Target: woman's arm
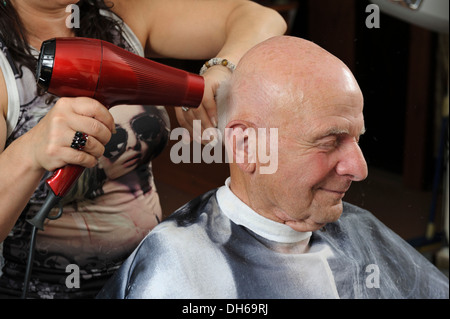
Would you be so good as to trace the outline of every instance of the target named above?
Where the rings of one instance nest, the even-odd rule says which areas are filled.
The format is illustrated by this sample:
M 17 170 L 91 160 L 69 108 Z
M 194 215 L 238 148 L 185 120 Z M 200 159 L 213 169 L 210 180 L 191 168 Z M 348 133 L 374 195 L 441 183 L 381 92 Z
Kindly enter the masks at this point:
M 0 243 L 4 240 L 14 225 L 17 219 L 35 190 L 45 171 L 32 169 L 30 164 L 29 157 L 20 150 L 20 147 L 16 148 L 12 145 L 12 149 L 5 150 L 5 146 L 7 135 L 7 127 L 6 123 L 7 107 L 8 100 L 7 95 L 6 86 L 2 71 L 0 69 L 0 165 Z
M 256 44 L 270 37 L 283 34 L 286 30 L 286 24 L 283 18 L 275 11 L 251 1 L 243 0 L 116 0 L 113 8 L 133 30 L 141 41 L 148 57 L 169 57 L 181 59 L 207 59 L 217 56 L 227 58 L 236 64 L 245 52 Z
M 89 167 L 96 165 L 98 159 L 104 152 L 104 145 L 109 141 L 114 125 L 114 121 L 110 113 L 97 101 L 87 98 L 61 98 L 49 112 L 36 126 L 6 147 L 7 131 L 6 119 L 7 109 L 7 93 L 3 75 L 0 69 L 0 243 L 4 240 L 14 225 L 47 170 L 51 171 L 69 164 L 74 164 Z M 90 135 L 84 151 L 77 151 L 70 147 L 75 131 L 81 131 Z
M 6 139 L 6 121 L 2 114 L 0 117 L 0 147 L 0 243 L 4 240 L 14 225 L 25 206 L 38 185 L 45 171 L 44 169 L 38 170 L 33 168 L 28 154 L 21 150 L 20 142 L 14 143 L 4 151 L 4 146 Z
M 156 58 L 161 56 L 182 59 L 200 59 L 207 60 L 214 57 L 225 58 L 236 65 L 244 53 L 257 44 L 273 36 L 282 35 L 286 30 L 286 24 L 283 18 L 275 11 L 250 1 L 241 0 L 116 0 L 113 10 L 118 13 L 137 35 L 145 49 L 147 56 Z M 211 67 L 204 75 L 205 79 L 205 94 L 201 106 L 186 113 L 177 108 L 177 118 L 181 124 L 192 131 L 192 120 L 201 119 L 203 128 L 215 126 L 217 121 L 214 95 L 219 83 L 229 77 L 229 70 L 221 66 Z

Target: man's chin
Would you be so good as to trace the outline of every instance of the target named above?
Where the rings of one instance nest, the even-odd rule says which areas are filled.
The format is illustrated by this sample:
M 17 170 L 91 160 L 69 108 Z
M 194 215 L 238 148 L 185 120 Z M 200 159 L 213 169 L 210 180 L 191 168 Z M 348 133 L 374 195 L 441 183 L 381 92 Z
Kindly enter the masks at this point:
M 342 214 L 343 210 L 343 206 L 342 201 L 340 203 L 335 205 L 331 207 L 319 209 L 316 213 L 311 214 L 309 218 L 302 220 L 297 221 L 295 220 L 286 221 L 285 224 L 289 226 L 294 230 L 299 232 L 303 232 L 316 231 L 322 228 L 329 223 L 335 222 L 339 219 Z M 326 214 L 323 214 L 325 210 L 327 210 Z
M 326 220 L 324 220 L 325 223 L 329 223 L 336 222 L 341 216 L 343 212 L 343 204 L 341 200 L 339 203 L 329 208 L 329 211 L 326 217 Z
M 320 229 L 327 224 L 325 223 L 318 223 L 310 221 L 289 221 L 285 223 L 285 224 L 292 228 L 294 230 L 298 232 L 311 232 L 316 231 Z

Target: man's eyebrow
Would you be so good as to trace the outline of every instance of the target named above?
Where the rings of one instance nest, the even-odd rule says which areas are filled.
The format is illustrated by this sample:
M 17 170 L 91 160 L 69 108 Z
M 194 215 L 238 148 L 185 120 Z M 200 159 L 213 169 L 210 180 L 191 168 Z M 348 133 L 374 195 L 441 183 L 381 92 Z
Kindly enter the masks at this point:
M 333 127 L 335 128 L 331 128 L 328 130 L 323 134 L 320 134 L 322 135 L 318 138 L 325 138 L 329 136 L 335 136 L 339 135 L 350 134 L 349 131 L 350 130 L 337 128 Z M 359 133 L 359 136 L 364 135 L 366 131 L 366 129 L 364 126 Z
M 359 134 L 361 136 L 365 134 L 366 133 L 366 129 L 364 125 L 363 127 Z

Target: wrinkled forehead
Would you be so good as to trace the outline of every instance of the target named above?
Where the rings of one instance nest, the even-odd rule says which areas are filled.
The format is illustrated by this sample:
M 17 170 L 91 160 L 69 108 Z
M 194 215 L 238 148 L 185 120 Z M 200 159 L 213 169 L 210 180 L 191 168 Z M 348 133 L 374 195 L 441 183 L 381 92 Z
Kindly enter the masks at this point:
M 280 135 L 291 134 L 308 139 L 314 140 L 329 135 L 343 135 L 345 134 L 357 137 L 364 134 L 365 130 L 362 95 L 356 92 L 345 94 L 341 92 L 332 92 L 331 90 L 321 95 L 319 93 L 315 96 L 306 95 L 301 103 L 290 108 L 285 108 L 285 114 L 280 113 L 278 126 L 281 130 Z
M 362 94 L 357 85 L 343 81 L 343 83 L 335 85 L 330 85 L 329 81 L 321 85 L 311 85 L 306 89 L 299 89 L 292 83 L 288 84 L 290 90 L 294 93 L 284 95 L 284 98 L 273 99 L 273 105 L 277 105 L 271 110 L 271 116 L 267 116 L 273 127 L 278 127 L 281 131 L 281 135 L 297 132 L 301 135 L 319 134 L 338 134 L 337 132 L 358 136 L 364 133 L 364 123 L 363 108 L 364 102 Z

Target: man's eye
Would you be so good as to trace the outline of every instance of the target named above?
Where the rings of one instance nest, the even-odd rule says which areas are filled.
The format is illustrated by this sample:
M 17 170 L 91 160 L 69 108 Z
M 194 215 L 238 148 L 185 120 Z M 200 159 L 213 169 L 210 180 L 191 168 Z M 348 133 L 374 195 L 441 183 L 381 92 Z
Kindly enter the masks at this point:
M 330 138 L 327 138 L 323 140 L 319 143 L 319 147 L 321 148 L 328 149 L 332 149 L 336 148 L 339 144 L 339 142 L 338 138 L 334 137 Z

